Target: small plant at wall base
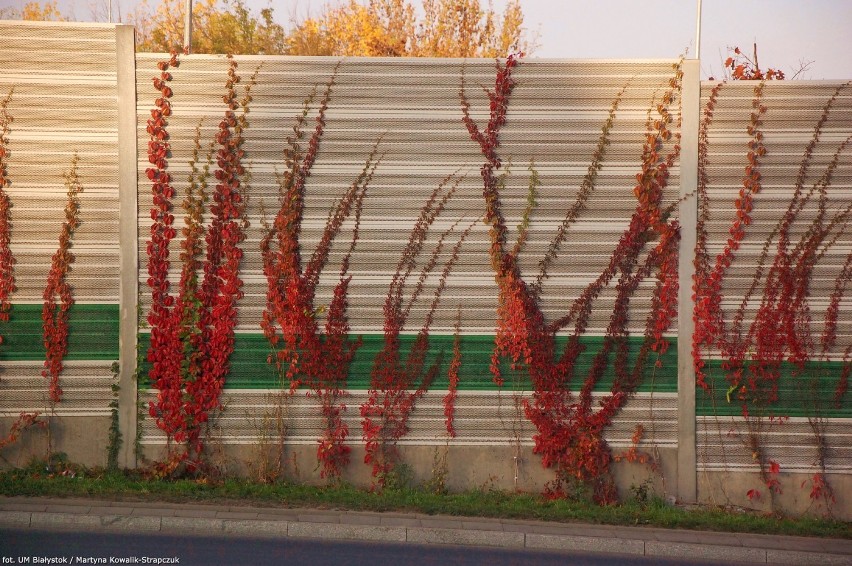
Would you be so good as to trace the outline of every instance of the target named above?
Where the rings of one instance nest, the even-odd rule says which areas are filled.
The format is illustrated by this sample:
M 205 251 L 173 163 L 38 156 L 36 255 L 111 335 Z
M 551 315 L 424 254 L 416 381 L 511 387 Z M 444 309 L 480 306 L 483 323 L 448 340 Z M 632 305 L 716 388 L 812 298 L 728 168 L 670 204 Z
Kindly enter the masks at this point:
M 112 379 L 111 390 L 114 398 L 109 402 L 110 414 L 110 424 L 108 436 L 107 453 L 107 468 L 110 470 L 118 470 L 118 458 L 120 449 L 123 442 L 119 421 L 119 377 L 120 367 L 118 361 L 114 361 L 111 366 Z
M 166 475 L 204 472 L 204 441 L 211 412 L 220 408 L 220 396 L 233 347 L 236 318 L 236 302 L 242 295 L 239 272 L 245 228 L 245 171 L 242 165 L 244 136 L 251 97 L 250 90 L 256 79 L 257 70 L 239 100 L 236 90 L 240 79 L 235 61 L 229 57 L 224 99 L 226 110 L 215 137 L 215 153 L 209 154 L 206 165 L 199 172 L 200 127 L 197 136 L 186 198 L 183 203 L 186 226 L 183 230 L 181 279 L 177 296 L 170 294 L 168 276 L 170 264 L 168 259 L 170 242 L 176 237 L 172 201 L 176 193 L 168 166 L 170 147 L 167 126 L 171 113 L 171 69 L 178 67 L 178 55 L 173 51 L 170 59 L 159 63 L 160 74 L 152 80 L 159 94 L 147 125 L 149 135 L 148 158 L 152 166 L 146 170 L 153 194 L 151 238 L 147 245 L 149 284 L 153 302 L 147 319 L 151 329 L 151 343 L 147 356 L 151 366 L 149 378 L 158 391 L 157 400 L 149 405 L 149 413 L 168 437 L 168 457 L 154 473 Z M 211 221 L 205 232 L 202 223 L 204 192 L 213 155 L 218 165 L 214 173 L 216 181 L 210 209 Z M 202 263 L 202 235 L 206 244 L 206 255 Z M 199 269 L 204 272 L 200 285 L 196 274 Z M 173 442 L 183 447 L 176 451 Z
M 496 384 L 503 385 L 501 360 L 507 359 L 513 369 L 528 372 L 534 391 L 532 401 L 524 403 L 525 413 L 536 427 L 534 452 L 541 454 L 543 466 L 555 468 L 556 478 L 545 490 L 550 497 L 566 497 L 566 487 L 577 480 L 591 487 L 595 501 L 603 504 L 613 502 L 617 496 L 609 470 L 612 455 L 601 433 L 640 383 L 650 352 L 664 353 L 668 344 L 663 335 L 672 321 L 676 309 L 678 221 L 670 219 L 674 206 L 663 206 L 663 197 L 670 171 L 680 153 L 678 128 L 671 130 L 674 119 L 669 109 L 678 100 L 682 75 L 680 63 L 674 66 L 674 75 L 660 102 L 649 113 L 641 168 L 634 191 L 638 205 L 604 272 L 573 302 L 568 314 L 553 322 L 546 322 L 540 304 L 541 285 L 569 227 L 584 209 L 601 166 L 621 94 L 614 101 L 591 162 L 576 198 L 540 264 L 540 274 L 533 285 L 523 279 L 518 258 L 525 241 L 527 220 L 523 220 L 514 249 L 507 250 L 508 231 L 501 203 L 499 132 L 505 124 L 510 97 L 516 85 L 511 75 L 519 60 L 511 55 L 502 66 L 498 63 L 494 91 L 489 91 L 490 113 L 487 125 L 482 129 L 472 120 L 463 82 L 460 92 L 463 120 L 472 140 L 478 144 L 485 161 L 481 167 L 486 222 L 489 226 L 491 263 L 499 290 L 497 332 L 491 368 Z M 575 363 L 583 348 L 579 340 L 587 325 L 593 303 L 604 287 L 617 279 L 615 306 L 601 350 L 596 355 L 576 402 L 569 388 Z M 657 278 L 643 341 L 632 369 L 628 368 L 628 306 L 641 281 L 653 275 Z M 615 380 L 610 394 L 603 399 L 599 411 L 593 410 L 592 392 L 605 370 L 613 353 Z M 561 356 L 555 356 L 555 333 L 573 323 L 574 329 Z M 523 219 L 527 219 L 536 201 L 531 195 Z M 640 256 L 648 243 L 654 244 L 643 260 Z

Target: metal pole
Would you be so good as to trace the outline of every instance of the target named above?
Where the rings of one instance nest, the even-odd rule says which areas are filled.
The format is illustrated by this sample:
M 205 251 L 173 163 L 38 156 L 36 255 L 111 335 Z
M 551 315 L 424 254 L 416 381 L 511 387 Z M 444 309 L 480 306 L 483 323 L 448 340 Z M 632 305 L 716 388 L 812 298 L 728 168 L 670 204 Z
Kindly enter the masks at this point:
M 187 54 L 191 53 L 192 22 L 192 0 L 185 0 L 185 15 L 184 38 L 183 44 L 184 52 Z
M 701 29 L 702 7 L 702 0 L 697 0 L 697 12 L 696 35 L 696 56 L 695 58 L 700 60 L 701 44 Z

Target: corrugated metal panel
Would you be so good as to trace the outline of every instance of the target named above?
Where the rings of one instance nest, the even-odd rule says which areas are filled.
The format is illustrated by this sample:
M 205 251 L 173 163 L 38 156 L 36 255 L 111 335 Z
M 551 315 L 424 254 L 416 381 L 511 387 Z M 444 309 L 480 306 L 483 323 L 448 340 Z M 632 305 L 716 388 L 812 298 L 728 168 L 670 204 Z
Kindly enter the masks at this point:
M 11 298 L 13 302 L 41 302 L 52 254 L 56 251 L 66 198 L 63 174 L 69 170 L 74 152 L 79 156 L 78 172 L 83 188 L 80 198 L 80 225 L 74 234 L 73 249 L 76 259 L 68 279 L 77 302 L 118 303 L 118 216 L 116 40 L 114 26 L 95 25 L 71 26 L 46 23 L 6 21 L 0 24 L 0 98 L 15 90 L 8 110 L 14 119 L 9 136 L 8 175 L 12 185 L 7 189 L 12 203 L 11 249 L 17 260 L 15 271 L 18 290 Z
M 11 201 L 11 247 L 16 260 L 14 271 L 18 290 L 10 298 L 14 304 L 41 303 L 52 256 L 57 249 L 67 191 L 63 178 L 75 153 L 79 156 L 78 172 L 83 188 L 80 198 L 80 224 L 74 235 L 72 251 L 76 258 L 67 279 L 77 304 L 119 304 L 119 284 L 117 128 L 116 26 L 0 21 L 0 98 L 15 88 L 8 109 L 14 120 L 9 135 L 8 177 L 11 183 L 6 189 Z M 0 415 L 16 416 L 22 411 L 46 411 L 48 381 L 41 376 L 42 364 L 37 361 L 7 361 L 37 357 L 40 341 L 36 336 L 19 340 L 24 350 L 11 352 L 5 345 L 0 392 Z M 56 407 L 57 416 L 109 415 L 113 378 L 109 361 L 79 361 L 66 361 L 60 380 L 64 398 Z M 41 330 L 37 309 L 13 306 L 12 316 Z M 117 351 L 117 336 L 115 343 L 86 345 L 86 352 L 100 347 L 109 352 Z M 72 329 L 76 323 L 72 312 Z
M 521 445 L 530 446 L 536 429 L 524 415 L 520 403 L 531 396 L 528 392 L 459 392 L 456 400 L 454 425 L 458 437 L 449 440 L 446 430 L 442 400 L 447 391 L 431 390 L 419 399 L 409 421 L 410 431 L 399 444 L 443 444 L 447 442 L 456 445 L 507 445 L 515 442 L 517 433 Z M 271 430 L 266 429 L 280 397 L 288 432 L 286 438 L 287 444 L 315 444 L 322 434 L 323 422 L 317 400 L 302 393 L 279 396 L 274 390 L 227 391 L 222 398 L 226 409 L 211 419 L 216 429 L 216 437 L 226 443 L 239 444 L 252 444 L 269 437 Z M 629 447 L 637 424 L 642 424 L 645 430 L 643 445 L 677 447 L 677 394 L 639 394 L 630 400 L 617 420 L 606 432 L 605 439 L 615 449 Z M 367 401 L 368 394 L 364 391 L 353 391 L 343 399 L 347 407 L 344 418 L 350 432 L 348 443 L 360 444 L 362 432 L 359 406 Z M 145 419 L 143 426 L 143 445 L 165 444 L 165 436 L 150 419 Z M 150 390 L 139 395 L 146 403 L 155 399 L 156 392 Z M 595 404 L 603 396 L 595 394 Z
M 305 256 L 312 251 L 319 238 L 330 207 L 357 175 L 378 137 L 383 157 L 365 199 L 361 236 L 352 259 L 349 318 L 354 332 L 381 332 L 381 309 L 394 268 L 422 205 L 441 180 L 454 172 L 465 177 L 432 232 L 423 253 L 425 258 L 441 232 L 461 218 L 464 225 L 484 216 L 480 170 L 483 159 L 463 125 L 459 94 L 463 75 L 474 118 L 486 122 L 489 103 L 481 87 L 493 88 L 496 65 L 491 60 L 343 59 L 337 72 L 318 157 L 307 185 L 306 214 L 301 240 Z M 671 63 L 549 61 L 522 60 L 514 75 L 518 85 L 512 95 L 506 125 L 501 134 L 501 154 L 511 173 L 503 197 L 509 227 L 518 224 L 526 201 L 529 165 L 533 158 L 542 183 L 522 264 L 531 281 L 536 277 L 538 263 L 580 186 L 614 97 L 628 85 L 616 118 L 606 160 L 587 212 L 575 223 L 545 286 L 543 305 L 547 316 L 557 318 L 605 266 L 636 205 L 632 190 L 639 167 L 647 112 L 672 75 Z M 237 57 L 244 85 L 258 68 L 244 149 L 251 182 L 248 213 L 250 221 L 243 265 L 246 298 L 240 303 L 240 330 L 257 332 L 267 283 L 262 275 L 259 250 L 261 204 L 269 214 L 277 210 L 278 190 L 275 173 L 282 170 L 285 139 L 307 96 L 317 87 L 321 94 L 338 61 L 321 58 Z M 184 190 L 195 130 L 201 122 L 204 142 L 209 143 L 225 110 L 221 99 L 228 65 L 224 57 L 189 56 L 173 72 L 173 115 L 168 122 L 173 154 L 169 162 L 179 193 Z M 432 330 L 452 333 L 457 305 L 464 304 L 462 329 L 473 334 L 494 332 L 497 290 L 489 263 L 487 229 L 479 223 L 464 244 L 459 261 L 451 274 Z M 137 68 L 140 162 L 140 235 L 149 233 L 150 183 L 143 176 L 147 164 L 145 123 L 158 92 L 151 86 L 160 55 L 139 54 Z M 327 303 L 352 226 L 351 219 L 338 237 L 317 296 L 317 304 Z M 612 311 L 612 292 L 598 299 L 589 333 L 603 334 Z M 645 285 L 634 302 L 633 330 L 641 333 L 652 285 Z M 406 330 L 417 332 L 439 278 L 433 276 Z M 143 318 L 149 304 L 143 237 L 140 241 Z M 675 168 L 668 201 L 676 199 L 678 180 Z
M 759 466 L 753 455 L 749 443 L 748 428 L 743 417 L 698 417 L 698 469 L 707 471 L 722 470 L 758 471 Z M 764 457 L 778 462 L 784 472 L 817 472 L 821 470 L 818 459 L 817 446 L 813 430 L 807 418 L 793 418 L 783 422 L 766 423 L 761 442 Z M 826 452 L 825 468 L 827 472 L 848 473 L 852 464 L 852 428 L 850 419 L 825 419 L 825 441 L 829 448 Z
M 805 154 L 827 102 L 840 88 L 809 160 L 803 186 L 805 194 L 819 182 L 836 152 L 852 132 L 852 85 L 833 82 L 769 83 L 763 87 L 761 102 L 766 108 L 760 129 L 763 134 L 767 154 L 759 159 L 762 189 L 754 198 L 753 223 L 746 230 L 745 239 L 724 279 L 722 294 L 726 322 L 731 322 L 754 279 L 765 243 L 769 241 L 769 254 L 755 295 L 747 302 L 744 312 L 744 329 L 748 329 L 760 305 L 766 272 L 776 254 L 778 237 L 774 233 L 788 208 Z M 750 134 L 746 131 L 753 108 L 755 83 L 740 82 L 722 85 L 709 130 L 708 162 L 710 221 L 707 226 L 711 259 L 723 249 L 735 214 L 734 202 L 743 185 Z M 744 419 L 737 417 L 698 417 L 698 469 L 755 468 L 756 464 L 742 442 L 736 440 L 744 431 Z M 836 226 L 831 233 L 836 239 L 816 265 L 809 289 L 810 331 L 818 352 L 829 301 L 852 245 L 852 234 L 847 227 L 848 219 Z M 813 445 L 815 436 L 806 419 L 800 418 L 761 434 L 767 458 L 776 458 L 785 470 L 796 469 L 811 471 L 818 468 L 812 453 L 797 448 Z M 840 154 L 838 164 L 828 189 L 825 203 L 828 220 L 847 210 L 852 202 L 852 151 L 848 148 Z M 852 465 L 852 444 L 848 419 L 829 419 L 826 440 L 830 448 L 827 469 L 835 471 L 848 470 Z M 852 296 L 848 290 L 840 302 L 836 344 L 829 352 L 828 359 L 841 362 L 844 352 L 852 343 Z M 795 245 L 807 232 L 818 213 L 819 199 L 815 195 L 801 210 L 790 230 L 790 241 Z M 795 381 L 807 379 L 787 372 L 779 388 L 811 391 L 806 385 L 794 385 Z M 702 107 L 706 105 L 715 83 L 703 83 L 702 88 Z M 811 406 L 802 393 L 802 408 L 808 410 Z M 835 392 L 832 384 L 825 396 L 830 397 Z M 826 397 L 821 403 L 834 402 Z M 719 352 L 707 353 L 718 358 Z
M 359 240 L 351 261 L 348 317 L 354 333 L 382 333 L 382 308 L 394 270 L 411 229 L 433 189 L 451 173 L 464 177 L 433 229 L 421 255 L 423 265 L 441 233 L 460 219 L 462 226 L 484 216 L 480 168 L 484 158 L 464 127 L 459 94 L 463 79 L 474 119 L 486 123 L 489 103 L 482 87 L 493 88 L 496 66 L 491 60 L 356 59 L 342 59 L 336 74 L 319 153 L 306 188 L 306 211 L 301 236 L 303 256 L 307 258 L 319 241 L 330 207 L 356 177 L 379 136 L 382 159 L 365 198 Z M 560 316 L 605 267 L 637 204 L 632 191 L 640 164 L 647 113 L 673 74 L 671 61 L 648 63 L 522 60 L 513 76 L 517 81 L 502 134 L 500 154 L 511 172 L 502 195 L 508 226 L 518 225 L 526 203 L 531 160 L 541 180 L 527 245 L 520 260 L 530 282 L 538 274 L 538 264 L 580 187 L 614 98 L 627 86 L 615 120 L 606 159 L 587 210 L 573 226 L 544 288 L 542 305 L 548 318 Z M 236 57 L 244 85 L 256 69 L 243 160 L 251 174 L 248 210 L 250 222 L 242 267 L 245 297 L 239 304 L 239 332 L 257 333 L 267 291 L 259 253 L 261 205 L 269 217 L 279 207 L 276 173 L 282 171 L 286 138 L 309 93 L 319 90 L 304 131 L 311 132 L 317 104 L 339 61 L 325 58 Z M 225 109 L 222 100 L 228 62 L 223 57 L 184 56 L 169 83 L 174 93 L 168 127 L 172 152 L 169 164 L 179 195 L 185 190 L 196 127 L 201 126 L 203 145 L 210 143 Z M 464 243 L 436 313 L 432 333 L 452 334 L 458 308 L 463 305 L 461 327 L 465 334 L 494 334 L 498 292 L 487 253 L 489 242 L 487 230 L 480 222 Z M 137 58 L 140 206 L 139 234 L 149 234 L 150 184 L 145 177 L 147 140 L 146 121 L 158 92 L 151 86 L 162 56 L 141 54 Z M 500 423 L 496 392 L 482 397 L 459 396 L 459 442 L 490 444 L 511 442 L 510 430 Z M 269 408 L 255 391 L 230 390 L 220 421 L 224 442 L 256 442 L 251 422 Z M 429 443 L 444 439 L 443 393 L 435 390 L 419 401 L 405 442 Z M 317 293 L 317 305 L 328 303 L 354 224 L 349 220 L 338 237 Z M 319 417 L 310 401 L 296 400 L 297 421 L 290 441 L 313 443 L 319 435 Z M 614 289 L 603 291 L 591 316 L 589 334 L 604 334 L 612 312 Z M 631 329 L 641 336 L 654 283 L 648 282 L 631 302 Z M 412 313 L 405 331 L 418 332 L 438 282 L 439 267 Z M 139 241 L 141 317 L 145 318 L 150 302 L 145 261 L 146 237 Z M 637 421 L 628 409 L 610 431 L 616 444 L 629 442 Z M 663 411 L 665 442 L 676 443 L 674 401 L 668 398 L 669 412 Z M 152 420 L 145 417 L 142 441 L 156 443 L 162 440 Z M 534 427 L 522 416 L 520 440 L 530 444 Z M 674 168 L 667 202 L 677 200 L 678 168 Z M 353 408 L 364 392 L 353 392 L 348 404 Z M 357 440 L 358 419 L 351 416 L 350 429 Z M 178 269 L 172 267 L 173 284 L 176 289 Z
M 60 380 L 62 391 L 62 400 L 55 405 L 55 416 L 101 416 L 110 414 L 109 403 L 114 400 L 112 386 L 117 381 L 111 370 L 111 363 L 102 361 L 65 361 Z M 0 382 L 0 416 L 9 417 L 16 417 L 22 412 L 35 412 L 50 413 L 47 379 L 40 375 L 44 365 L 39 362 L 18 362 L 8 361 L 3 363 L 3 378 Z
M 754 197 L 753 223 L 746 231 L 745 240 L 724 280 L 723 296 L 729 313 L 733 313 L 739 306 L 753 279 L 764 244 L 783 217 L 792 196 L 805 149 L 812 138 L 823 108 L 841 83 L 808 82 L 804 83 L 766 83 L 761 102 L 768 109 L 762 117 L 766 155 L 760 158 L 761 192 Z M 734 218 L 734 202 L 742 185 L 750 136 L 746 131 L 754 97 L 752 84 L 729 84 L 722 87 L 709 131 L 708 170 L 711 220 L 708 229 L 711 257 L 720 252 L 729 237 L 728 231 Z M 852 132 L 852 86 L 842 89 L 831 110 L 813 153 L 803 186 L 806 193 L 820 180 L 836 151 Z M 852 245 L 852 233 L 840 231 L 840 225 L 832 232 L 841 236 L 818 263 L 811 284 L 811 301 L 815 336 L 820 334 L 829 297 Z M 848 148 L 841 156 L 828 191 L 828 218 L 845 209 L 852 200 L 852 152 Z M 815 197 L 802 209 L 790 232 L 791 242 L 798 242 L 809 228 L 817 213 L 819 200 Z M 833 350 L 835 356 L 852 343 L 852 318 L 842 315 L 838 321 L 838 342 Z M 748 305 L 745 318 L 747 323 L 751 321 L 761 298 L 758 294 Z M 852 297 L 847 293 L 841 304 L 840 312 L 852 311 Z M 702 100 L 705 105 L 713 85 L 705 84 L 702 89 Z M 775 253 L 777 242 L 775 237 L 770 248 L 769 266 Z

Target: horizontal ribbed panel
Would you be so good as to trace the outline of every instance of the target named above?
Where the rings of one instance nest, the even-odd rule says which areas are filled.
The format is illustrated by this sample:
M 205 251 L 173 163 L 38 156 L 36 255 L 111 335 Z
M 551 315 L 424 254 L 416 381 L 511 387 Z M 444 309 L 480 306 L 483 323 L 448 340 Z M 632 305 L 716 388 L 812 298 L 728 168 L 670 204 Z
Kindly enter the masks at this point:
M 529 392 L 459 392 L 455 404 L 454 426 L 458 437 L 448 440 L 442 400 L 447 391 L 431 390 L 419 400 L 409 419 L 409 431 L 399 444 L 419 444 L 446 443 L 464 445 L 512 445 L 518 439 L 522 445 L 531 445 L 535 428 L 523 414 L 522 401 L 530 398 Z M 225 443 L 255 443 L 264 438 L 268 439 L 272 429 L 267 429 L 279 398 L 288 432 L 284 442 L 291 444 L 312 444 L 321 436 L 324 424 L 317 400 L 302 393 L 291 395 L 271 391 L 242 390 L 225 392 L 223 396 L 224 409 L 213 419 L 216 437 Z M 645 430 L 641 446 L 677 447 L 677 400 L 674 394 L 648 394 L 640 393 L 631 398 L 604 436 L 608 443 L 616 449 L 629 447 L 637 424 L 642 424 Z M 354 445 L 361 442 L 361 421 L 358 407 L 367 400 L 367 391 L 352 391 L 341 400 L 348 406 L 343 416 L 350 432 L 347 442 Z M 142 444 L 160 444 L 165 442 L 165 437 L 151 418 L 146 418 L 142 426 Z M 140 399 L 155 400 L 155 391 L 140 392 Z M 596 394 L 594 404 L 603 397 Z
M 747 425 L 742 417 L 698 417 L 697 418 L 697 470 L 738 470 L 759 471 L 759 466 L 752 453 Z M 782 472 L 817 472 L 821 470 L 818 460 L 817 441 L 811 425 L 806 418 L 793 417 L 783 422 L 763 422 L 760 444 L 764 459 L 778 461 Z M 852 419 L 824 419 L 824 439 L 827 446 L 825 466 L 826 471 L 848 473 L 852 466 Z
M 11 184 L 7 189 L 11 202 L 11 248 L 16 260 L 15 273 L 18 290 L 10 297 L 14 301 L 41 301 L 52 256 L 57 249 L 67 190 L 62 175 L 70 170 L 73 153 L 79 155 L 78 174 L 84 190 L 80 195 L 80 226 L 74 233 L 72 251 L 76 258 L 68 277 L 76 302 L 118 302 L 119 275 L 118 218 L 118 134 L 117 117 L 116 35 L 114 26 L 19 22 L 0 23 L 0 98 L 15 88 L 8 109 L 13 118 L 9 134 L 7 175 Z
M 766 107 L 759 126 L 767 153 L 759 159 L 761 191 L 754 196 L 751 226 L 745 227 L 745 238 L 723 280 L 722 306 L 728 329 L 743 303 L 743 329 L 747 333 L 761 304 L 768 271 L 778 250 L 777 231 L 793 198 L 800 169 L 805 171 L 801 194 L 813 191 L 827 171 L 836 152 L 852 132 L 852 87 L 842 87 L 826 119 L 810 158 L 804 156 L 826 104 L 841 84 L 824 82 L 788 83 L 769 82 L 764 85 L 760 103 Z M 766 411 L 776 416 L 794 416 L 782 424 L 752 415 L 752 427 L 761 431 L 758 442 L 765 460 L 776 460 L 784 471 L 820 472 L 815 434 L 805 415 L 831 417 L 849 417 L 852 404 L 847 394 L 840 404 L 835 403 L 835 393 L 842 366 L 843 353 L 852 343 L 852 295 L 849 288 L 839 304 L 836 344 L 828 351 L 827 359 L 836 363 L 813 363 L 798 371 L 791 363 L 782 366 L 778 385 L 779 399 Z M 731 83 L 721 86 L 708 132 L 707 169 L 710 220 L 707 225 L 711 264 L 730 237 L 729 230 L 735 218 L 735 202 L 743 185 L 751 136 L 747 131 L 755 97 L 755 83 Z M 708 382 L 715 385 L 713 398 L 698 392 L 698 470 L 758 470 L 736 392 L 728 392 L 732 399 L 727 401 L 725 375 L 717 361 L 707 364 Z M 798 329 L 810 331 L 813 359 L 820 359 L 826 313 L 845 261 L 852 248 L 852 236 L 844 219 L 832 228 L 825 247 L 809 281 L 807 302 L 811 321 L 800 321 Z M 788 231 L 792 248 L 804 239 L 824 206 L 824 226 L 852 205 L 852 150 L 842 151 L 822 203 L 816 190 L 803 206 Z M 825 431 L 826 471 L 847 472 L 852 466 L 852 433 L 849 418 L 827 418 Z M 760 266 L 764 267 L 753 297 L 743 302 Z M 702 84 L 702 107 L 706 106 L 715 83 Z M 705 354 L 718 360 L 720 353 L 712 351 Z M 760 257 L 767 248 L 767 259 L 761 265 Z M 759 410 L 749 403 L 750 412 Z
M 110 414 L 109 403 L 114 400 L 113 385 L 117 383 L 109 362 L 65 361 L 59 382 L 62 392 L 62 400 L 55 405 L 55 416 L 101 416 Z M 40 375 L 44 365 L 40 362 L 24 361 L 4 361 L 0 387 L 0 416 L 17 416 L 22 412 L 34 412 L 51 413 L 48 390 L 48 380 Z
M 7 176 L 10 183 L 5 189 L 11 201 L 11 245 L 17 289 L 10 297 L 13 303 L 10 322 L 0 327 L 5 342 L 0 349 L 0 416 L 16 416 L 23 412 L 49 412 L 48 380 L 41 375 L 45 353 L 42 338 L 41 306 L 52 257 L 57 248 L 68 194 L 63 175 L 70 170 L 73 154 L 78 154 L 78 175 L 84 190 L 80 193 L 79 226 L 74 232 L 71 251 L 76 258 L 67 277 L 75 303 L 69 314 L 69 349 L 59 381 L 63 396 L 55 408 L 56 416 L 102 416 L 110 414 L 109 404 L 113 399 L 111 362 L 118 359 L 119 253 L 118 235 L 119 217 L 116 40 L 115 26 L 0 21 L 0 99 L 14 89 L 8 110 L 13 119 L 8 136 Z
M 793 197 L 799 172 L 806 161 L 802 190 L 805 195 L 818 184 L 841 145 L 852 133 L 852 85 L 832 82 L 766 82 L 760 102 L 766 108 L 758 130 L 764 134 L 765 155 L 759 158 L 761 191 L 754 196 L 751 226 L 745 227 L 745 238 L 723 280 L 722 296 L 726 322 L 732 321 L 754 279 L 764 247 L 769 242 L 768 255 L 756 294 L 748 301 L 744 313 L 744 329 L 748 329 L 762 299 L 766 273 L 776 254 L 778 243 L 777 230 Z M 721 86 L 708 132 L 707 167 L 710 220 L 707 226 L 711 261 L 721 251 L 730 237 L 729 230 L 735 218 L 735 202 L 743 186 L 750 136 L 747 130 L 753 108 L 755 83 L 735 82 Z M 826 243 L 824 254 L 817 263 L 809 283 L 810 330 L 818 352 L 830 298 L 852 246 L 852 233 L 845 224 L 851 216 L 833 226 Z M 852 147 L 847 147 L 841 154 L 826 193 L 824 226 L 852 206 Z M 852 290 L 848 289 L 840 302 L 836 345 L 828 352 L 831 359 L 841 360 L 843 353 L 852 343 Z M 818 217 L 820 206 L 819 192 L 815 192 L 798 214 L 789 231 L 790 249 L 801 241 Z M 810 158 L 805 159 L 805 151 L 812 139 L 823 109 L 839 87 L 840 91 L 828 114 Z M 701 90 L 703 107 L 705 108 L 715 83 L 704 83 Z
M 423 265 L 443 231 L 460 221 L 405 328 L 416 333 L 427 310 L 441 270 L 460 231 L 485 213 L 479 169 L 484 159 L 463 124 L 459 93 L 463 80 L 473 116 L 481 125 L 487 121 L 488 101 L 482 87 L 493 88 L 496 64 L 489 60 L 351 59 L 342 60 L 336 76 L 317 159 L 307 184 L 305 218 L 300 240 L 304 257 L 309 257 L 320 237 L 330 208 L 355 178 L 379 136 L 382 158 L 365 197 L 360 237 L 352 258 L 348 313 L 353 332 L 381 332 L 383 302 L 394 269 L 421 208 L 442 179 L 454 173 L 463 180 L 434 226 L 420 258 Z M 600 62 L 523 60 L 513 73 L 518 84 L 511 97 L 506 126 L 502 129 L 500 154 L 510 173 L 502 197 L 508 227 L 519 225 L 526 202 L 530 163 L 533 159 L 541 181 L 527 244 L 520 257 L 525 276 L 534 282 L 539 262 L 578 191 L 614 98 L 623 87 L 627 87 L 616 117 L 604 165 L 586 211 L 572 227 L 545 284 L 542 305 L 549 319 L 563 315 L 585 287 L 603 271 L 637 204 L 632 191 L 640 163 L 647 114 L 655 97 L 659 97 L 673 74 L 671 63 Z M 244 163 L 251 174 L 248 211 L 249 223 L 242 267 L 245 297 L 239 304 L 239 329 L 256 332 L 265 300 L 266 285 L 259 253 L 261 205 L 269 218 L 279 206 L 276 173 L 282 171 L 285 142 L 307 96 L 318 90 L 305 129 L 310 134 L 318 103 L 338 61 L 324 58 L 237 57 L 243 85 L 258 70 L 248 117 Z M 168 123 L 172 153 L 169 164 L 179 195 L 185 190 L 196 126 L 202 124 L 202 146 L 208 146 L 224 113 L 223 94 L 228 62 L 223 57 L 184 56 L 171 81 L 173 114 Z M 497 293 L 488 256 L 488 232 L 480 221 L 465 241 L 444 293 L 432 328 L 437 332 L 452 332 L 458 307 L 463 304 L 462 325 L 465 333 L 494 333 Z M 150 226 L 150 183 L 145 177 L 148 115 L 158 94 L 151 81 L 161 56 L 141 54 L 137 57 L 138 122 L 140 157 L 140 289 L 143 320 L 149 304 L 145 248 Z M 350 218 L 336 239 L 315 304 L 327 304 L 354 225 Z M 614 292 L 603 292 L 592 313 L 589 333 L 603 334 L 612 312 Z M 653 285 L 643 285 L 632 303 L 631 327 L 635 333 L 643 329 Z M 674 168 L 668 202 L 677 198 L 678 168 Z M 171 257 L 176 261 L 178 240 Z

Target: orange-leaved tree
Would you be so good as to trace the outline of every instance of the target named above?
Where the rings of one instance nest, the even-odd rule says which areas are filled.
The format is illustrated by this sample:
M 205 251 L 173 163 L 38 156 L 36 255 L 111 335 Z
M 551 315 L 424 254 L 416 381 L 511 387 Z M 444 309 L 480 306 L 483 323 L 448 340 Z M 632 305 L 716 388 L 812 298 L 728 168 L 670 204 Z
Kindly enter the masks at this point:
M 484 8 L 479 0 L 423 0 L 421 18 L 410 2 L 403 0 L 370 0 L 366 3 L 350 0 L 341 6 L 326 9 L 316 17 L 303 19 L 287 36 L 286 53 L 294 55 L 461 57 L 489 57 L 504 56 L 515 51 L 530 52 L 536 48 L 535 39 L 530 39 L 524 26 L 524 17 L 519 0 L 510 0 L 501 16 L 490 7 Z
M 354 0 L 326 5 L 318 15 L 301 18 L 294 17 L 289 31 L 275 20 L 272 6 L 253 13 L 244 0 L 195 0 L 193 7 L 192 51 L 196 53 L 276 54 L 328 56 L 500 57 L 519 50 L 530 54 L 538 44 L 524 26 L 524 15 L 519 0 L 510 0 L 501 15 L 490 6 L 484 7 L 480 0 L 422 0 L 419 7 L 407 0 Z M 145 0 L 125 18 L 136 27 L 138 51 L 167 52 L 184 43 L 185 0 L 157 0 L 155 9 Z M 20 10 L 8 8 L 0 9 L 0 17 L 9 19 L 54 20 L 75 19 L 59 10 L 57 0 L 45 2 L 29 2 Z M 104 9 L 92 10 L 94 19 L 104 18 Z
M 257 14 L 251 13 L 244 0 L 196 0 L 193 4 L 193 19 L 192 50 L 199 53 L 268 54 L 283 54 L 285 29 L 273 20 L 273 8 L 264 8 Z M 131 15 L 130 19 L 137 29 L 137 47 L 138 51 L 166 52 L 183 43 L 185 4 L 184 0 L 161 0 L 153 14 L 144 5 Z
M 35 1 L 26 3 L 19 9 L 8 7 L 0 8 L 0 19 L 17 19 L 31 21 L 67 21 L 69 18 L 64 15 L 59 8 L 57 0 L 42 3 Z

